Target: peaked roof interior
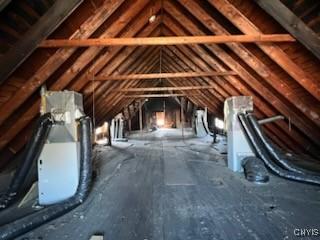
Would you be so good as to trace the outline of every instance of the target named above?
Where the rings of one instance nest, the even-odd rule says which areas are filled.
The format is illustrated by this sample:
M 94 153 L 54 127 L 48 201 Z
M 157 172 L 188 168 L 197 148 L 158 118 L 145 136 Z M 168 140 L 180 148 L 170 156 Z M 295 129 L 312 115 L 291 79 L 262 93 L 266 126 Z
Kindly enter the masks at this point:
M 22 149 L 39 114 L 40 88 L 44 85 L 50 90 L 58 91 L 67 89 L 83 93 L 85 112 L 93 117 L 96 127 L 120 112 L 130 111 L 130 106 L 144 98 L 129 98 L 127 94 L 145 94 L 149 91 L 127 92 L 117 90 L 129 88 L 199 86 L 211 86 L 204 89 L 167 91 L 166 93 L 185 94 L 189 103 L 202 108 L 208 107 L 208 111 L 219 117 L 223 117 L 223 102 L 229 96 L 248 95 L 253 96 L 255 113 L 258 118 L 264 118 L 276 115 L 284 115 L 287 121 L 278 121 L 265 125 L 264 129 L 276 144 L 288 150 L 307 153 L 318 156 L 320 147 L 320 101 L 319 61 L 315 53 L 299 39 L 295 42 L 239 43 L 145 46 L 106 46 L 47 48 L 38 47 L 44 39 L 128 38 L 135 37 L 223 35 L 288 34 L 288 30 L 258 5 L 260 1 L 256 0 L 177 0 L 87 0 L 81 1 L 37 0 L 15 1 L 1 0 L 0 5 L 0 64 L 2 69 L 0 76 L 0 165 L 6 162 Z M 304 1 L 282 0 L 281 2 L 319 39 L 320 25 L 319 20 L 320 1 Z M 207 76 L 136 80 L 125 79 L 121 81 L 111 80 L 102 80 L 105 76 L 150 73 L 209 72 L 221 72 L 230 71 L 234 73 L 218 76 Z

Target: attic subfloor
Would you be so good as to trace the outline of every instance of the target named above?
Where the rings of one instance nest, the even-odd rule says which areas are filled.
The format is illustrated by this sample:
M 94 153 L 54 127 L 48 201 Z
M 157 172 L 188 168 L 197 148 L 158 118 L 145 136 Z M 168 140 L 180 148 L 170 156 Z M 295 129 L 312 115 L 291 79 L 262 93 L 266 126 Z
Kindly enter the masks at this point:
M 319 213 L 320 205 L 320 196 L 319 187 L 288 181 L 271 175 L 271 181 L 265 185 L 256 185 L 245 180 L 242 174 L 235 174 L 226 167 L 226 155 L 220 154 L 211 144 L 211 138 L 196 139 L 187 134 L 184 141 L 181 137 L 181 130 L 163 129 L 152 133 L 136 134 L 126 143 L 121 142 L 115 143 L 113 147 L 99 146 L 97 150 L 96 164 L 97 174 L 90 196 L 84 204 L 66 215 L 39 228 L 18 239 L 44 239 L 48 240 L 65 239 L 89 239 L 92 234 L 103 233 L 106 240 L 124 240 L 131 239 L 150 240 L 175 239 L 190 240 L 207 239 L 278 239 L 294 239 L 294 228 L 319 228 L 320 217 Z M 220 142 L 220 147 L 224 147 Z

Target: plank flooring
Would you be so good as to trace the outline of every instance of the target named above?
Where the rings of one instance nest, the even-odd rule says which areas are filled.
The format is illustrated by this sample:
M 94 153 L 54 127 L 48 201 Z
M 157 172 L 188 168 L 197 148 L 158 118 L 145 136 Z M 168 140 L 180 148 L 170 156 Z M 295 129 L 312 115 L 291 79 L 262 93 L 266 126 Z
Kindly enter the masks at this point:
M 294 229 L 309 228 L 319 228 L 320 187 L 285 180 L 271 175 L 270 183 L 263 185 L 257 185 L 247 182 L 242 174 L 235 174 L 226 167 L 226 155 L 220 154 L 211 143 L 211 138 L 193 138 L 186 132 L 185 138 L 181 139 L 181 130 L 165 129 L 151 133 L 137 134 L 132 136 L 127 143 L 120 142 L 111 147 L 99 146 L 96 150 L 95 166 L 97 173 L 90 196 L 84 204 L 64 216 L 38 228 L 18 239 L 44 239 L 48 240 L 89 239 L 93 234 L 100 233 L 108 240 L 164 240 L 241 239 L 245 240 L 256 239 L 300 239 L 294 236 Z

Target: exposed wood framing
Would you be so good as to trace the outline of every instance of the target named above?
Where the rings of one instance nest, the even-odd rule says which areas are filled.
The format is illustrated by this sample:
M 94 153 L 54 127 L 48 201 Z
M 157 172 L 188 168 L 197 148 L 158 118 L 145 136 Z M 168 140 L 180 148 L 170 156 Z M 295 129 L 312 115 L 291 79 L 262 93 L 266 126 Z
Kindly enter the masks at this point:
M 140 99 L 139 104 L 139 127 L 141 133 L 143 129 L 143 124 L 142 109 L 142 102 Z
M 259 48 L 281 67 L 293 78 L 315 97 L 320 101 L 320 81 L 314 79 L 303 71 L 300 66 L 299 66 L 282 51 L 280 47 L 272 43 L 268 44 L 258 44 Z M 234 6 L 227 0 L 209 0 L 210 3 L 215 7 L 227 18 L 237 27 L 245 34 L 260 34 L 263 32 Z
M 0 58 L 0 84 L 9 77 L 10 74 L 35 50 L 37 46 L 55 30 L 73 11 L 83 0 L 57 0 L 53 5 L 46 13 L 46 14 L 39 19 L 37 23 L 33 25 L 31 29 L 26 33 L 14 47 L 10 48 L 6 54 Z
M 270 15 L 274 18 L 290 33 L 320 59 L 320 40 L 319 36 L 292 12 L 280 1 L 278 0 L 267 1 L 263 0 L 255 0 L 256 3 Z
M 195 95 L 179 94 L 142 94 L 140 95 L 124 95 L 125 98 L 154 98 L 171 97 L 181 97 L 183 96 L 188 97 L 193 96 Z
M 69 48 L 67 49 L 60 49 L 48 59 L 30 79 L 26 80 L 24 85 L 4 104 L 0 108 L 0 125 L 20 106 L 24 103 L 26 99 L 32 95 L 49 77 L 53 73 L 76 51 L 76 48 Z M 120 6 L 123 0 L 111 0 L 105 2 L 102 7 L 97 10 L 94 15 L 85 21 L 78 30 L 75 31 L 69 39 L 77 38 L 76 39 L 86 38 L 90 36 L 93 32 L 97 30 L 100 25 Z M 64 74 L 74 74 L 75 71 L 69 71 Z M 81 70 L 77 70 L 78 74 Z M 1 147 L 1 140 L 0 145 Z
M 212 95 L 211 99 L 207 100 L 206 101 L 207 104 L 211 103 L 214 101 L 215 97 L 218 97 L 221 102 L 219 103 L 221 108 L 224 105 L 222 105 L 225 97 L 226 98 L 229 96 L 236 95 L 241 95 L 241 93 L 239 93 L 237 89 L 233 89 L 232 87 L 227 85 L 224 81 L 220 82 L 218 81 L 214 83 L 216 83 L 220 84 L 221 82 L 221 86 L 215 86 L 217 87 L 215 90 L 215 95 Z M 183 56 L 180 54 L 183 59 L 189 66 L 193 66 L 191 61 L 187 59 L 192 53 L 190 53 L 185 49 L 182 51 L 188 54 L 185 56 Z M 169 66 L 173 66 L 176 65 L 172 62 L 170 62 L 170 59 L 172 59 L 172 55 L 171 58 L 165 60 L 171 65 Z M 218 94 L 222 94 L 224 97 L 224 98 L 220 98 Z M 276 135 L 279 135 L 279 130 L 277 130 L 275 131 Z M 174 62 L 180 62 L 180 58 L 179 61 L 176 57 Z M 219 114 L 219 110 L 217 109 L 213 111 Z M 260 112 L 256 107 L 255 111 L 258 113 Z M 192 59 L 199 59 L 194 56 Z M 197 103 L 201 106 L 203 106 L 201 102 L 200 101 L 201 104 Z M 174 51 L 177 53 L 178 53 L 178 51 Z M 196 61 L 200 63 L 201 65 L 200 61 Z M 225 88 L 226 90 L 223 89 Z
M 179 90 L 177 91 L 186 90 L 193 90 L 206 89 L 213 88 L 213 87 L 209 85 L 210 86 L 191 86 L 173 87 L 156 87 L 138 88 L 133 88 L 119 89 L 115 91 L 121 92 L 125 92 L 148 91 L 170 91 Z
M 100 3 L 91 16 L 80 25 L 78 31 L 73 26 L 74 19 L 68 19 L 68 26 L 73 30 L 67 35 L 61 37 L 62 42 L 68 38 L 80 44 L 85 40 L 97 45 L 86 48 L 71 47 L 60 49 L 44 49 L 37 51 L 49 54 L 46 61 L 38 61 L 39 68 L 35 69 L 31 77 L 21 77 L 25 72 L 15 71 L 0 88 L 0 152 L 2 163 L 21 150 L 39 113 L 39 99 L 36 92 L 42 84 L 47 84 L 49 90 L 72 90 L 83 93 L 85 113 L 94 117 L 96 125 L 111 119 L 118 113 L 123 112 L 126 118 L 131 118 L 139 109 L 139 101 L 133 100 L 138 97 L 142 102 L 151 97 L 174 97 L 179 102 L 186 102 L 184 110 L 189 111 L 192 106 L 208 107 L 208 111 L 219 117 L 223 117 L 223 103 L 228 96 L 249 95 L 254 96 L 255 114 L 259 119 L 281 114 L 290 119 L 291 125 L 290 131 L 285 121 L 278 121 L 264 126 L 264 130 L 273 141 L 287 150 L 299 152 L 307 151 L 315 156 L 319 151 L 319 142 L 320 110 L 316 107 L 320 96 L 320 88 L 315 69 L 315 58 L 306 54 L 306 50 L 288 34 L 282 35 L 289 38 L 290 42 L 279 43 L 269 42 L 252 42 L 252 37 L 265 36 L 264 33 L 276 33 L 281 27 L 276 30 L 259 28 L 264 25 L 277 25 L 275 21 L 269 22 L 267 17 L 258 6 L 247 1 L 242 2 L 250 7 L 250 11 L 243 11 L 236 0 L 208 0 L 208 3 L 194 0 L 168 1 L 135 0 L 131 2 L 119 0 L 96 1 Z M 179 42 L 166 42 L 167 46 L 137 46 L 140 44 L 161 44 L 169 38 Z M 199 44 L 199 39 L 213 40 L 219 43 L 223 40 L 223 44 Z M 233 34 L 244 34 L 235 37 L 252 43 L 232 42 Z M 159 16 L 153 23 L 149 23 L 150 11 Z M 119 45 L 104 47 L 109 39 L 117 41 Z M 312 64 L 301 65 L 301 61 L 311 60 Z M 141 92 L 128 95 L 126 89 Z M 145 94 L 151 89 L 160 93 Z M 149 42 L 134 42 L 142 38 Z M 294 52 L 298 45 L 303 51 Z M 181 42 L 186 37 L 192 42 Z M 218 12 L 225 16 L 217 19 Z M 128 46 L 126 41 L 138 45 Z M 301 57 L 300 66 L 295 60 Z M 257 25 L 249 19 L 257 19 Z M 181 101 L 177 97 L 186 97 Z M 35 54 L 28 58 L 36 58 Z M 155 39 L 162 40 L 155 43 Z M 256 13 L 254 9 L 263 14 Z
M 275 113 L 266 105 L 264 101 L 270 101 L 270 98 L 265 100 L 260 100 L 257 93 L 252 92 L 246 90 L 246 85 L 238 81 L 240 80 L 232 76 L 227 76 L 228 81 L 235 87 L 240 91 L 240 94 L 256 96 L 255 101 L 256 105 L 261 109 L 261 112 L 271 115 Z M 174 8 L 171 6 L 170 11 L 177 20 L 179 22 L 183 22 L 186 27 L 190 30 L 192 29 L 192 34 L 199 34 L 199 30 L 196 25 L 191 25 L 191 21 Z M 235 66 L 241 67 L 234 60 L 226 55 L 223 50 L 216 47 L 218 46 L 211 46 L 211 51 L 215 54 L 219 53 L 218 57 L 228 57 L 221 59 L 226 63 L 232 68 Z M 219 66 L 218 62 L 215 61 L 206 54 L 200 47 L 194 46 L 193 50 L 197 49 L 198 55 L 204 58 L 205 62 L 210 63 L 211 66 Z M 182 33 L 181 28 L 175 26 L 173 22 L 166 24 L 168 20 L 164 17 L 164 22 L 167 27 L 174 29 L 176 35 L 187 34 L 183 32 Z M 229 91 L 233 89 L 227 84 L 221 83 L 222 90 L 224 87 L 229 93 L 226 95 L 224 95 L 224 98 L 231 95 L 239 95 L 239 93 L 233 91 Z M 249 80 L 248 83 L 254 82 L 258 83 L 258 82 L 247 74 L 242 76 L 244 80 Z M 260 91 L 265 88 L 259 83 L 259 85 L 253 85 L 253 89 Z M 179 46 L 181 48 L 181 52 L 187 53 L 188 50 Z M 199 57 L 193 56 L 192 60 L 200 61 Z M 165 8 L 168 8 L 170 2 L 166 2 Z M 241 72 L 247 72 L 242 67 L 241 68 Z M 188 56 L 194 55 L 191 50 Z M 296 138 L 300 140 L 301 137 L 296 136 Z M 213 70 L 224 70 L 220 68 Z M 281 126 L 285 129 L 288 126 Z M 203 70 L 210 71 L 207 69 L 201 69 Z M 275 103 L 280 101 L 272 101 Z M 212 82 L 213 85 L 217 82 Z M 271 99 L 274 96 L 270 95 Z M 286 115 L 287 114 L 291 115 L 287 111 Z M 289 133 L 293 135 L 293 132 Z M 177 53 L 179 51 L 174 51 Z M 205 66 L 205 63 L 202 65 Z M 301 140 L 303 142 L 305 140 Z M 286 107 L 285 105 L 282 106 Z
M 119 67 L 113 70 L 117 70 L 124 74 L 127 73 L 132 73 L 136 71 L 141 71 L 146 72 L 150 71 L 154 68 L 154 64 L 159 64 L 158 60 L 154 61 L 157 52 L 157 48 L 151 47 L 146 50 L 146 51 L 142 48 L 138 48 L 129 55 L 131 57 L 124 58 L 126 61 Z M 114 115 L 108 112 L 112 109 L 116 112 L 122 107 L 116 107 L 117 104 L 123 100 L 123 94 L 118 92 L 113 92 L 114 89 L 121 88 L 125 88 L 131 86 L 139 86 L 141 82 L 132 81 L 134 82 L 118 82 L 114 84 L 105 84 L 98 89 L 103 91 L 100 94 L 100 106 L 106 105 L 108 107 L 103 108 L 100 113 L 100 118 L 111 116 Z M 113 69 L 114 65 L 111 61 L 110 66 L 113 68 L 108 68 L 108 70 Z M 150 81 L 149 83 L 144 83 L 144 86 L 150 85 Z M 127 100 L 128 104 L 133 100 Z M 104 96 L 108 96 L 105 99 Z M 109 104 L 112 103 L 112 105 Z
M 235 44 L 229 43 L 231 44 L 227 44 L 234 53 L 238 55 L 242 59 L 250 66 L 263 78 L 273 86 L 276 91 L 277 91 L 289 100 L 293 105 L 297 107 L 312 120 L 317 119 L 320 114 L 320 110 L 313 106 L 308 106 L 308 103 L 303 100 L 305 99 L 300 99 L 297 95 L 293 94 L 287 94 L 294 90 L 282 79 L 274 74 L 272 72 L 268 66 L 261 61 L 242 45 Z M 205 22 L 206 26 L 217 34 L 224 34 L 228 32 L 204 11 L 197 7 L 197 5 L 193 4 L 189 1 L 182 1 L 187 8 L 197 17 L 202 21 Z M 320 121 L 318 123 L 320 126 Z
M 141 48 L 136 49 L 136 51 L 131 52 L 130 57 L 123 56 L 119 56 L 121 61 L 125 61 L 120 66 L 116 67 L 118 63 L 117 57 L 115 60 L 117 64 L 111 64 L 109 70 L 113 69 L 115 67 L 114 71 L 119 71 L 125 73 L 132 73 L 135 71 L 150 71 L 153 67 L 154 61 L 149 62 L 150 60 L 155 58 L 156 49 L 153 47 L 145 51 Z M 136 83 L 128 82 L 117 82 L 114 84 L 109 83 L 111 82 L 106 82 L 97 89 L 96 93 L 99 99 L 98 98 L 97 104 L 102 106 L 108 103 L 112 102 L 111 109 L 119 100 L 123 94 L 116 92 L 112 92 L 116 89 L 121 88 L 125 88 L 131 86 L 135 84 L 139 84 L 140 82 L 133 81 Z M 104 108 L 101 112 L 102 116 L 108 109 Z M 89 97 L 88 104 L 91 102 Z M 107 98 L 104 97 L 107 96 Z
M 103 46 L 135 46 L 158 45 L 165 45 L 206 44 L 220 43 L 237 42 L 247 43 L 252 42 L 294 42 L 295 40 L 291 35 L 285 34 L 261 34 L 257 35 L 234 35 L 212 36 L 189 36 L 167 37 L 158 37 L 136 38 L 108 38 L 100 39 L 102 38 L 94 39 L 69 39 L 71 40 L 63 39 L 57 39 L 45 40 L 38 46 L 43 48 L 76 47 Z
M 139 74 L 119 75 L 104 76 L 100 75 L 95 77 L 93 77 L 93 79 L 98 81 L 117 80 L 129 80 L 154 79 L 175 78 L 203 77 L 206 76 L 222 76 L 231 75 L 235 75 L 237 74 L 233 71 L 227 71 L 223 72 L 186 72 L 166 73 L 159 73 Z

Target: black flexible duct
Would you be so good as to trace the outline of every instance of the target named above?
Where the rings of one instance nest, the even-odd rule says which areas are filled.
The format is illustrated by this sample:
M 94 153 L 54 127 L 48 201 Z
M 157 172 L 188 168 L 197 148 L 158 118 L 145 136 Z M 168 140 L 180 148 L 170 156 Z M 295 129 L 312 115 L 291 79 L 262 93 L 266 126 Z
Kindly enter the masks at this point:
M 196 136 L 198 134 L 197 130 L 197 126 L 196 117 L 194 117 L 194 132 Z
M 266 168 L 263 162 L 259 158 L 252 156 L 248 156 L 242 160 L 242 165 L 244 169 L 245 176 L 248 181 L 258 183 L 265 183 L 269 181 L 269 176 Z
M 302 174 L 319 175 L 319 173 L 308 170 L 297 166 L 288 160 L 286 158 L 284 154 L 278 149 L 273 146 L 264 134 L 261 128 L 254 115 L 252 114 L 248 114 L 247 117 L 248 120 L 255 132 L 257 136 L 261 141 L 264 146 L 272 157 L 275 162 L 276 163 L 280 166 L 290 171 Z
M 90 118 L 87 117 L 80 119 L 81 136 L 80 143 L 81 148 L 80 163 L 80 178 L 79 183 L 76 194 L 74 196 L 62 203 L 50 206 L 39 211 L 17 220 L 13 222 L 0 227 L 0 239 L 8 240 L 9 239 L 13 239 L 23 234 L 32 230 L 37 227 L 54 219 L 70 211 L 79 205 L 85 200 L 88 195 L 91 182 L 92 171 L 91 146 Z
M 24 157 L 22 163 L 15 173 L 7 191 L 1 198 L 0 203 L 0 209 L 4 209 L 8 207 L 13 201 L 16 197 L 28 174 L 33 164 L 38 158 L 41 152 L 49 133 L 52 126 L 53 121 L 50 112 L 41 116 L 37 122 L 36 126 L 31 138 L 25 148 L 24 153 Z
M 316 176 L 310 176 L 302 174 L 289 171 L 284 169 L 280 167 L 272 161 L 269 154 L 257 136 L 255 132 L 249 123 L 245 115 L 246 114 L 240 113 L 238 116 L 246 137 L 253 151 L 256 153 L 257 157 L 261 158 L 267 167 L 269 168 L 275 173 L 281 177 L 297 181 L 309 183 L 316 184 L 320 185 L 320 177 Z
M 202 124 L 207 134 L 211 136 L 214 136 L 214 132 L 213 134 L 205 123 L 203 115 L 201 118 L 202 118 Z
M 204 133 L 202 132 L 204 131 L 198 131 L 200 128 L 199 126 L 199 129 L 197 129 L 199 125 L 200 126 L 202 126 L 204 130 L 205 135 L 206 134 L 208 134 L 208 132 L 206 128 L 203 120 L 203 115 L 201 118 L 201 123 L 198 125 L 199 121 L 198 123 L 197 118 L 196 116 L 194 120 L 195 128 L 195 135 L 198 136 L 198 134 Z
M 201 118 L 202 125 L 206 133 L 209 134 L 209 131 L 206 127 L 204 122 L 204 118 L 202 115 Z

